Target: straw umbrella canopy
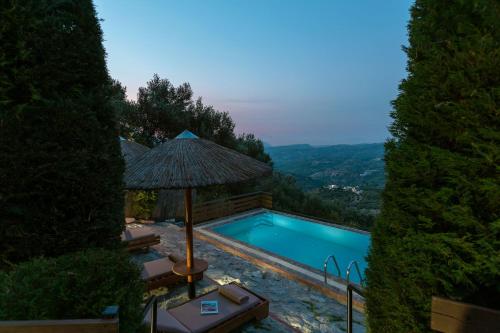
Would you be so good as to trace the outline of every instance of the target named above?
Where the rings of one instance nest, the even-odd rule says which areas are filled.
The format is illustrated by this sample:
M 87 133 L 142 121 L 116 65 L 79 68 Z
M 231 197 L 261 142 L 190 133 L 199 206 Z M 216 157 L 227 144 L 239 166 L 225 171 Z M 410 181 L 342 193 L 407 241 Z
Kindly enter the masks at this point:
M 129 167 L 125 174 L 126 187 L 130 189 L 142 190 L 151 189 L 182 189 L 240 182 L 256 178 L 271 173 L 271 167 L 264 163 L 210 141 L 198 138 L 189 131 L 185 131 L 173 140 L 168 141 L 146 152 Z
M 192 188 L 221 184 L 236 183 L 253 179 L 269 174 L 273 171 L 270 166 L 264 163 L 210 141 L 199 138 L 192 133 L 186 130 L 176 137 L 146 152 L 140 157 L 133 161 L 133 165 L 129 166 L 125 173 L 126 189 L 142 190 L 161 189 L 185 189 L 185 219 L 187 255 L 186 264 L 187 270 L 194 270 L 192 222 L 192 207 L 191 192 Z M 190 296 L 194 295 L 194 287 L 192 275 L 188 275 L 188 281 L 190 288 Z
M 121 152 L 124 159 L 127 167 L 129 167 L 134 159 L 137 158 L 146 152 L 150 150 L 150 148 L 140 144 L 133 141 L 127 140 L 121 137 L 120 138 L 120 142 Z
M 156 206 L 153 211 L 151 217 L 154 218 L 155 216 L 164 218 L 167 216 L 169 218 L 176 213 L 177 209 L 182 203 L 182 190 L 159 190 L 157 200 Z M 150 150 L 150 148 L 136 142 L 128 140 L 120 136 L 120 143 L 122 155 L 124 159 L 126 167 L 129 168 L 134 164 L 134 159 L 136 159 L 146 152 Z M 133 212 L 131 206 L 132 199 L 127 191 L 125 197 L 126 205 L 125 211 L 126 215 Z

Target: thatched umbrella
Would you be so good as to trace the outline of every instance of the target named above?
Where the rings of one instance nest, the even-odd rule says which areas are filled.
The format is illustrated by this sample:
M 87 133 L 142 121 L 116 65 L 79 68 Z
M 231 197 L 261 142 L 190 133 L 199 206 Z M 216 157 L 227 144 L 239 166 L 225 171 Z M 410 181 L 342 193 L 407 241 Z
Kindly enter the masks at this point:
M 151 218 L 170 218 L 176 215 L 178 209 L 182 203 L 182 196 L 183 198 L 182 190 L 160 190 L 158 193 L 158 197 L 156 205 L 152 213 Z M 150 148 L 136 142 L 128 140 L 120 136 L 120 143 L 122 155 L 125 161 L 126 167 L 129 168 L 134 164 L 133 160 L 141 156 L 146 152 L 150 150 Z M 132 211 L 132 196 L 127 192 L 125 200 L 126 201 L 125 210 L 126 218 Z
M 240 182 L 260 177 L 271 173 L 271 167 L 264 163 L 210 141 L 201 139 L 187 130 L 172 140 L 165 142 L 145 153 L 132 164 L 125 172 L 126 189 L 185 189 L 185 221 L 187 254 L 186 269 L 189 285 L 190 297 L 194 297 L 194 285 L 191 272 L 196 272 L 196 263 L 193 257 L 192 205 L 191 194 L 192 188 L 214 185 Z
M 128 168 L 132 160 L 140 156 L 146 152 L 150 150 L 150 148 L 135 142 L 120 137 L 120 143 L 122 155 Z

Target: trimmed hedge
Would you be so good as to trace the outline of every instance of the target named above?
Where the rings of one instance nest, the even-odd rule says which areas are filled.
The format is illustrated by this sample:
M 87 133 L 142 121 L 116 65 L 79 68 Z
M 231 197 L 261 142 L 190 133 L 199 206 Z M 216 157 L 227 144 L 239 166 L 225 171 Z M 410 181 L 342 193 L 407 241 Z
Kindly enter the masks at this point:
M 372 248 L 369 256 L 367 302 L 369 328 L 373 332 L 430 332 L 431 296 L 435 295 L 493 308 L 500 309 L 500 129 L 500 2 L 496 0 L 474 0 L 452 1 L 417 0 L 411 11 L 412 16 L 409 28 L 408 66 L 409 76 L 400 84 L 400 94 L 394 102 L 392 133 L 395 138 L 386 144 L 386 160 L 387 180 L 380 217 L 376 222 L 372 234 Z
M 120 150 L 114 112 L 110 102 L 111 87 L 105 62 L 105 54 L 102 44 L 102 34 L 91 0 L 10 0 L 0 5 L 0 157 L 0 266 L 23 261 L 38 256 L 55 256 L 91 247 L 113 247 L 119 245 L 119 236 L 124 224 L 122 180 L 124 165 Z
M 65 255 L 55 258 L 40 258 L 19 264 L 11 272 L 0 272 L 0 320 L 84 319 L 93 318 L 101 318 L 101 313 L 105 306 L 114 305 L 120 305 L 120 332 L 136 332 L 141 324 L 142 309 L 141 305 L 144 289 L 139 270 L 129 259 L 128 253 L 116 250 L 100 250 L 94 249 Z

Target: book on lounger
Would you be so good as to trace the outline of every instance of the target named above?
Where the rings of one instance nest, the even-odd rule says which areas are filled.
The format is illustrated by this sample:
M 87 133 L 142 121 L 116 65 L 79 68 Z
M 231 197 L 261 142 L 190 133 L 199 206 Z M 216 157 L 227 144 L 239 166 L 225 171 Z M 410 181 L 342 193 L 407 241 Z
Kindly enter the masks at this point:
M 203 315 L 212 314 L 217 314 L 219 313 L 218 306 L 218 301 L 201 301 L 201 309 L 200 313 Z

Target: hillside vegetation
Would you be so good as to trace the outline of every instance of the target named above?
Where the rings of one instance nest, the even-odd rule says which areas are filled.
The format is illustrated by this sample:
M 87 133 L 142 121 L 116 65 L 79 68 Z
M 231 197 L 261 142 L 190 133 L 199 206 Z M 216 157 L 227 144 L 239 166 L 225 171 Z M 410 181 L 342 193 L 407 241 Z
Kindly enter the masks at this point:
M 378 214 L 380 206 L 380 195 L 385 182 L 384 165 L 383 157 L 384 153 L 384 146 L 381 142 L 371 144 L 345 145 L 337 145 L 318 147 L 305 144 L 273 147 L 267 145 L 266 152 L 271 156 L 276 170 L 283 173 L 294 177 L 298 186 L 304 191 L 317 196 L 328 204 L 334 205 L 339 210 L 350 210 L 353 214 L 374 216 Z
M 374 143 L 372 144 L 344 145 L 336 145 L 321 147 L 317 147 L 305 144 L 274 147 L 270 146 L 266 147 L 266 151 L 272 158 L 276 169 L 294 176 L 305 191 L 328 185 L 373 187 L 382 189 L 384 185 L 384 164 L 383 160 L 384 150 L 384 143 Z

